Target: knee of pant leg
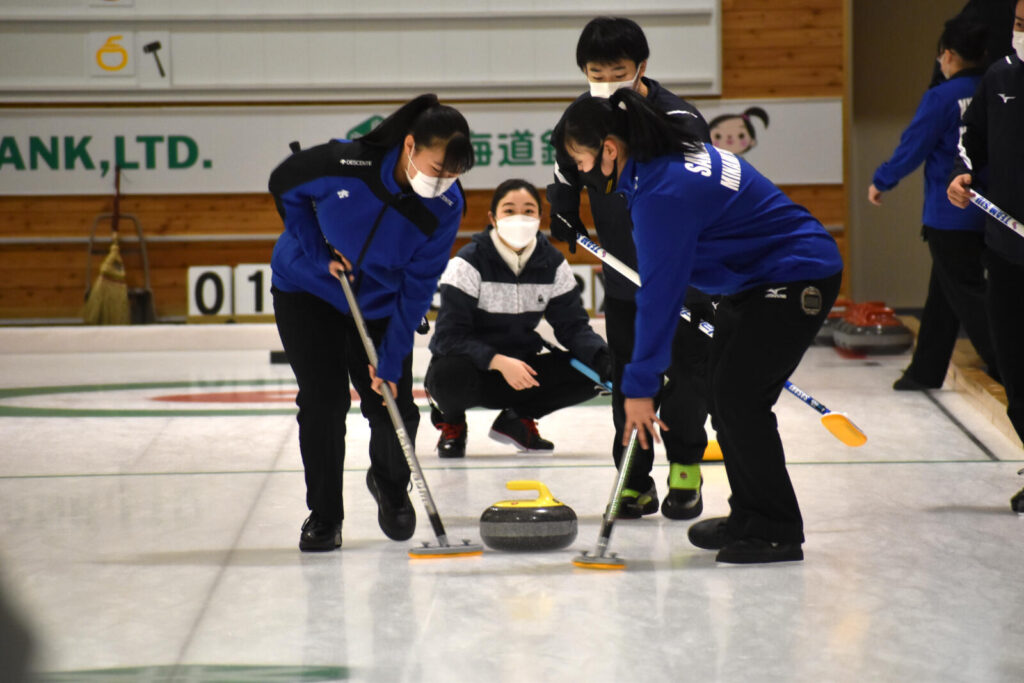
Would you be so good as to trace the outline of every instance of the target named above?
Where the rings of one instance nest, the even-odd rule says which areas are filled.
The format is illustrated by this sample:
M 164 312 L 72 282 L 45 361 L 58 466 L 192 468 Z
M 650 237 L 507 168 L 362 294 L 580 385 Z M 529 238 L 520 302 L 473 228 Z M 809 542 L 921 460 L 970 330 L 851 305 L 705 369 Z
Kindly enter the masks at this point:
M 424 379 L 424 385 L 433 400 L 443 412 L 460 412 L 466 408 L 471 398 L 477 393 L 480 372 L 468 356 L 433 356 Z

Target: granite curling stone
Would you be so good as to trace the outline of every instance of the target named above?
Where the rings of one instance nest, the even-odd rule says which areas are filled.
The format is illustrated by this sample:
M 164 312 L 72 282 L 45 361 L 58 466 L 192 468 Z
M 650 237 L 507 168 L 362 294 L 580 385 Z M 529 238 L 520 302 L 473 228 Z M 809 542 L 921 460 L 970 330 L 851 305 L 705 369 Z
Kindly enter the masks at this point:
M 484 544 L 496 550 L 519 551 L 539 551 L 559 549 L 569 546 L 576 539 L 578 526 L 576 513 L 570 507 L 554 499 L 546 486 L 539 481 L 518 480 L 506 482 L 509 490 L 538 491 L 538 498 L 498 501 L 482 513 L 480 520 L 480 535 Z

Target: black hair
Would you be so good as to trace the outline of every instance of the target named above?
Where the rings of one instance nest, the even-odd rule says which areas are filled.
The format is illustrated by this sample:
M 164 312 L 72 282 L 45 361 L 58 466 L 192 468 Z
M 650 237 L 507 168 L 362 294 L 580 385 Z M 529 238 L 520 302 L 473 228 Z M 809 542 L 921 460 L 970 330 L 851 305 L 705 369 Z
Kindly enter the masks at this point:
M 740 114 L 725 114 L 715 117 L 709 124 L 709 130 L 713 128 L 724 121 L 735 118 L 739 118 L 743 121 L 748 134 L 752 140 L 756 140 L 756 132 L 749 118 L 753 116 L 760 119 L 766 128 L 769 126 L 769 118 L 767 113 L 764 109 L 754 106 L 745 110 Z
M 445 153 L 441 169 L 445 172 L 462 175 L 474 166 L 474 156 L 468 123 L 460 112 L 452 107 L 441 104 L 435 94 L 423 94 L 405 104 L 385 119 L 359 140 L 364 143 L 390 148 L 401 143 L 407 134 L 412 134 L 416 147 L 432 147 L 438 144 L 445 144 Z
M 642 163 L 661 156 L 704 151 L 703 141 L 687 129 L 681 117 L 670 116 L 652 106 L 645 98 L 631 89 L 624 88 L 617 91 L 609 98 L 580 98 L 565 111 L 563 127 L 556 128 L 551 143 L 557 149 L 566 149 L 568 144 L 598 151 L 608 135 L 614 135 L 628 144 L 630 157 Z
M 492 196 L 490 207 L 491 214 L 496 213 L 499 203 L 506 195 L 515 190 L 524 189 L 537 201 L 538 210 L 542 209 L 543 204 L 538 190 L 533 184 L 525 180 L 513 178 L 503 181 L 495 190 Z
M 585 70 L 587 62 L 608 63 L 623 59 L 630 59 L 638 66 L 649 57 L 650 51 L 645 35 L 637 23 L 628 18 L 603 16 L 591 20 L 584 28 L 577 43 L 576 60 L 580 69 Z
M 964 11 L 945 22 L 938 44 L 940 54 L 947 49 L 951 50 L 961 57 L 966 63 L 979 63 L 985 60 L 988 35 L 988 30 L 985 24 L 981 23 L 976 13 Z

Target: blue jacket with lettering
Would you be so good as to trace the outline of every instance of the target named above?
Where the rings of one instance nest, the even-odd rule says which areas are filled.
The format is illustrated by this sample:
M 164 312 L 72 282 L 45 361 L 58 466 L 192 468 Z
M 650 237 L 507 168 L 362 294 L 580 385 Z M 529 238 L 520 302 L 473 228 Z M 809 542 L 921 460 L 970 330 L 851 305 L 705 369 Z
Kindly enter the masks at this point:
M 793 202 L 742 158 L 705 143 L 703 152 L 659 157 L 648 162 L 627 161 L 616 188 L 625 194 L 630 208 L 642 285 L 636 296 L 637 310 L 633 361 L 626 366 L 622 386 L 626 397 L 651 397 L 661 386 L 661 373 L 670 365 L 672 340 L 688 284 L 711 295 L 731 295 L 756 286 L 831 277 L 842 270 L 842 262 L 835 240 L 807 210 Z
M 982 69 L 964 69 L 946 81 L 926 91 L 909 126 L 904 130 L 899 144 L 889 160 L 880 165 L 874 174 L 873 183 L 877 189 L 887 192 L 924 162 L 925 195 L 922 223 L 928 227 L 944 230 L 983 231 L 984 216 L 972 207 L 961 209 L 948 202 L 946 189 L 957 152 L 962 118 L 980 81 Z
M 379 350 L 378 376 L 397 383 L 404 358 L 412 351 L 414 332 L 429 306 L 439 279 L 448 261 L 462 215 L 465 200 L 458 182 L 438 198 L 426 199 L 399 187 L 393 175 L 401 147 L 387 149 L 354 141 L 336 140 L 288 156 L 271 174 L 269 187 L 286 228 L 275 246 L 271 262 L 274 286 L 285 292 L 303 291 L 317 296 L 345 314 L 351 313 L 340 283 L 329 274 L 333 246 L 353 264 L 355 297 L 366 320 L 390 318 Z

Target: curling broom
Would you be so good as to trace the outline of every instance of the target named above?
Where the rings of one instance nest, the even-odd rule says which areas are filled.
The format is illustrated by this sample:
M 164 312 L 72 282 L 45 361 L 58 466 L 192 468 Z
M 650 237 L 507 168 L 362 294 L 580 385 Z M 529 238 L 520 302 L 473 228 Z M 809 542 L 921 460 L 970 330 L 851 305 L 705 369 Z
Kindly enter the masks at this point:
M 614 524 L 617 518 L 620 505 L 620 498 L 625 487 L 636 451 L 638 447 L 638 429 L 634 428 L 631 433 L 626 452 L 622 460 L 610 500 L 602 518 L 602 523 L 594 552 L 590 554 L 585 550 L 571 561 L 575 566 L 591 569 L 625 569 L 625 562 L 614 553 L 606 553 L 609 543 Z
M 107 255 L 102 263 L 98 274 L 86 295 L 86 300 L 82 310 L 83 321 L 88 325 L 119 325 L 130 324 L 131 318 L 124 264 L 120 253 L 118 239 L 120 211 L 120 167 L 115 165 L 115 190 L 111 220 L 112 228 L 112 242 Z
M 388 382 L 384 381 L 381 385 L 381 392 L 398 437 L 401 448 L 410 469 L 410 476 L 420 496 L 437 539 L 437 546 L 433 546 L 426 542 L 420 547 L 411 548 L 408 553 L 412 559 L 482 555 L 483 547 L 464 539 L 462 545 L 454 546 L 449 544 L 444 527 L 428 487 L 403 421 Z M 378 368 L 378 359 L 375 347 L 368 333 L 363 316 L 347 279 L 347 274 L 343 273 L 339 279 L 370 363 L 374 368 Z
M 1024 226 L 1018 221 L 980 194 L 971 189 L 971 194 L 970 201 L 980 208 L 986 213 L 1016 233 L 1020 236 L 1024 237 Z
M 857 447 L 867 442 L 867 436 L 845 414 L 832 411 L 795 385 L 787 380 L 784 386 L 789 392 L 820 413 L 822 425 L 839 440 L 848 446 Z M 578 233 L 577 242 L 603 262 L 640 287 L 641 283 L 638 273 L 584 235 Z M 714 326 L 705 321 L 700 321 L 699 327 L 707 336 L 712 337 L 714 332 Z M 690 311 L 684 306 L 679 314 L 687 321 L 691 321 Z

